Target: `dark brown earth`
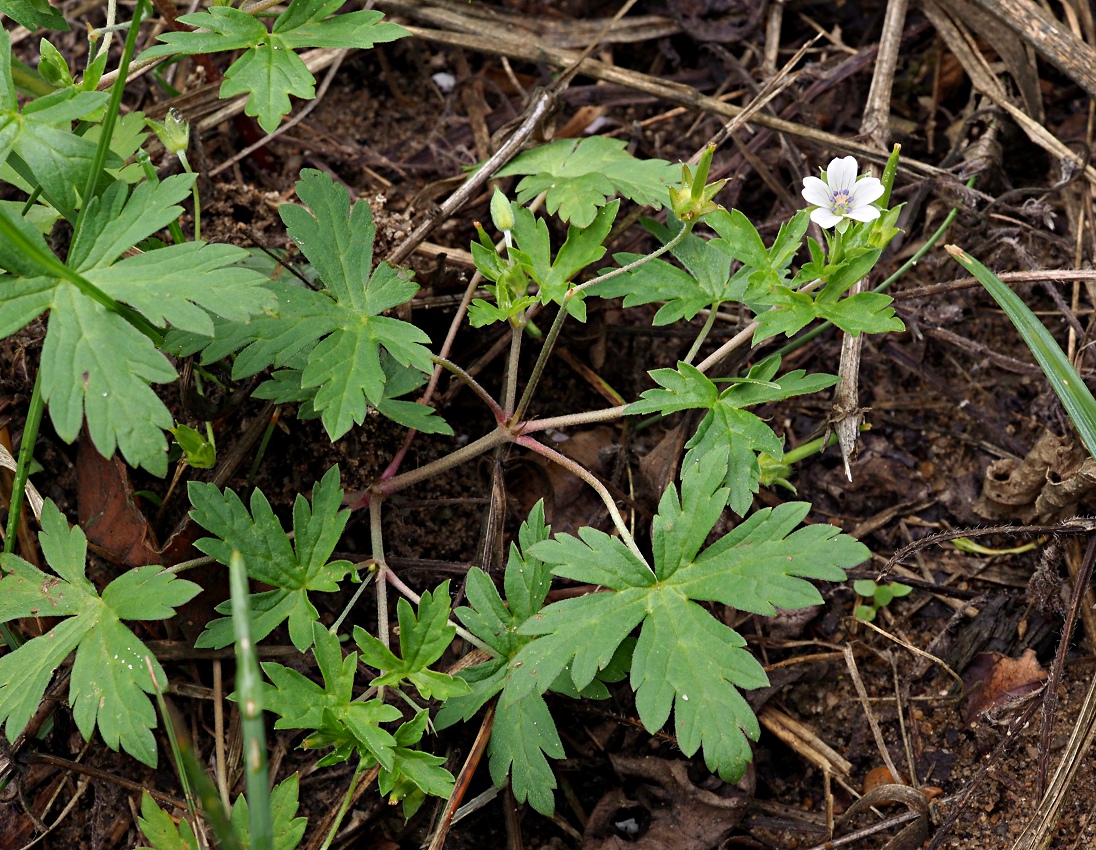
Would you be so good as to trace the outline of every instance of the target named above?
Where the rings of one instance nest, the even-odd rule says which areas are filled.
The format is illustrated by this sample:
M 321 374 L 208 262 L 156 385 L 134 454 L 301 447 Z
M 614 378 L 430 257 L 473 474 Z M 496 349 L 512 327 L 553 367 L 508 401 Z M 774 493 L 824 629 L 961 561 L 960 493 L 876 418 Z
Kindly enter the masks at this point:
M 915 589 L 880 612 L 873 629 L 851 618 L 857 599 L 849 584 L 820 586 L 826 604 L 808 619 L 713 612 L 740 631 L 770 670 L 773 687 L 750 697 L 764 724 L 753 766 L 739 786 L 728 786 L 676 750 L 674 739 L 641 731 L 628 687 L 617 686 L 608 705 L 549 698 L 568 756 L 555 767 L 562 787 L 554 823 L 503 795 L 452 827 L 448 848 L 809 848 L 958 848 L 1012 847 L 1039 803 L 1039 768 L 1054 775 L 1094 674 L 1095 620 L 1082 616 L 1066 653 L 1050 734 L 1041 741 L 1039 708 L 1022 729 L 1014 721 L 1041 699 L 1088 536 L 1055 525 L 1094 509 L 1084 492 L 1052 516 L 1034 517 L 1033 498 L 987 510 L 982 483 L 1000 484 L 1048 431 L 1075 449 L 1059 469 L 1040 468 L 1011 489 L 1037 493 L 1046 481 L 1073 476 L 1080 459 L 1070 422 L 1009 321 L 980 287 L 938 289 L 963 274 L 942 247 L 957 244 L 999 273 L 1091 268 L 1096 245 L 1092 185 L 1038 145 L 973 86 L 967 70 L 919 5 L 906 15 L 890 105 L 892 135 L 909 158 L 949 169 L 946 178 L 926 181 L 900 169 L 895 196 L 908 204 L 901 236 L 874 272 L 873 286 L 903 264 L 955 208 L 959 213 L 945 237 L 891 289 L 907 332 L 865 341 L 859 384 L 869 426 L 849 483 L 835 449 L 799 464 L 792 479 L 814 522 L 830 522 L 862 538 L 874 555 L 856 574 L 871 578 L 896 551 L 932 533 L 1018 522 L 1048 527 L 1031 535 L 999 530 L 976 540 L 993 551 L 1035 544 L 1019 554 L 969 554 L 944 541 L 913 552 L 898 568 Z M 495 131 L 524 108 L 499 56 L 411 37 L 347 57 L 315 112 L 264 150 L 202 184 L 205 238 L 280 250 L 288 243 L 277 213 L 303 166 L 324 169 L 375 208 L 380 258 L 457 185 L 451 179 L 479 161 L 477 125 Z M 556 529 L 604 523 L 604 510 L 577 482 L 514 450 L 499 458 L 505 509 L 497 526 L 486 520 L 495 470 L 490 456 L 399 494 L 386 515 L 386 547 L 400 576 L 418 592 L 481 563 L 495 568 L 526 511 L 544 497 Z M 169 759 L 155 772 L 80 736 L 62 704 L 49 735 L 18 756 L 25 769 L 0 802 L 0 847 L 28 847 L 37 831 L 27 809 L 55 828 L 38 846 L 104 848 L 140 845 L 133 817 L 141 795 L 110 782 L 111 774 L 181 798 Z M 604 61 L 746 104 L 764 81 L 765 27 L 776 6 L 759 0 L 639 0 L 628 16 L 661 15 L 667 32 L 597 52 Z M 790 0 L 783 7 L 777 67 L 820 30 L 825 32 L 768 110 L 838 137 L 857 139 L 886 10 L 883 2 L 829 4 Z M 531 412 L 539 417 L 595 409 L 606 403 L 577 363 L 630 401 L 651 384 L 646 371 L 676 364 L 700 327 L 650 328 L 654 309 L 594 304 L 588 324 L 568 324 Z M 241 492 L 253 482 L 287 520 L 293 499 L 338 462 L 346 491 L 363 490 L 383 471 L 404 441 L 403 429 L 378 416 L 333 445 L 317 421 L 300 421 L 285 407 L 252 482 L 252 447 L 227 483 Z M 595 107 L 637 156 L 687 159 L 721 127 L 723 118 L 579 75 L 566 95 L 555 126 L 586 128 Z M 716 155 L 713 176 L 731 178 L 719 201 L 746 212 L 768 240 L 799 203 L 801 179 L 843 152 L 791 135 L 773 135 L 745 160 L 730 141 Z M 973 29 L 972 40 L 1019 109 L 1032 109 L 1019 92 L 1032 82 L 1046 114 L 1037 123 L 1086 159 L 1093 136 L 1093 103 L 1072 74 L 1042 58 L 1021 68 L 1000 57 L 996 29 L 951 0 L 939 5 Z M 471 271 L 459 258 L 488 212 L 485 193 L 429 237 L 453 253 L 448 265 L 420 252 L 409 261 L 424 286 L 412 318 L 439 345 Z M 648 523 L 654 500 L 644 488 L 642 460 L 680 422 L 672 419 L 639 430 L 615 424 L 571 432 L 571 449 L 623 492 L 633 493 L 639 527 Z M 1065 273 L 1051 281 L 1012 281 L 1088 377 L 1094 291 Z M 619 8 L 597 0 L 499 0 L 438 5 L 465 17 L 489 8 L 512 17 L 525 42 L 545 44 Z M 407 824 L 371 787 L 351 809 L 335 847 L 413 848 L 429 840 L 440 805 L 429 802 Z M 350 779 L 348 768 L 319 769 L 294 734 L 271 733 L 273 779 L 301 770 L 301 813 L 315 825 L 341 800 Z M 914 800 L 896 791 L 856 818 L 852 830 L 918 810 L 924 831 L 887 844 L 900 825 L 855 842 L 830 837 L 827 816 L 839 819 L 884 764 L 871 721 Z M 45 327 L 36 324 L 0 344 L 0 439 L 19 440 Z M 210 661 L 168 660 L 172 704 L 205 760 L 214 742 Z M 457 438 L 416 437 L 402 468 L 413 469 L 490 430 L 491 417 L 470 393 L 448 392 L 443 378 L 440 409 Z M 66 446 L 49 428 L 48 417 L 39 443 L 37 485 L 75 521 L 80 514 L 82 447 Z M 1085 754 L 1044 848 L 1096 847 L 1096 783 L 1090 754 Z M 825 392 L 760 411 L 791 448 L 823 432 L 832 403 Z M 208 171 L 248 144 L 228 121 L 196 138 L 196 162 Z M 830 330 L 788 356 L 784 367 L 836 372 L 841 340 Z M 161 513 L 137 497 L 154 533 L 138 545 L 157 549 L 185 519 L 185 489 L 178 490 Z M 266 404 L 252 398 L 216 425 L 222 450 L 244 441 Z M 476 722 L 448 731 L 430 744 L 457 774 L 477 732 Z M 488 352 L 499 337 L 463 325 L 450 358 L 467 367 Z M 1096 44 L 1091 8 L 1071 2 L 1052 10 L 1091 50 Z M 369 531 L 363 510 L 354 516 L 338 549 L 356 561 L 368 557 Z M 170 104 L 145 76 L 128 90 L 126 109 L 162 110 Z M 201 627 L 204 606 L 144 638 L 180 640 Z M 512 56 L 510 67 L 525 89 L 545 82 L 554 69 Z M 615 236 L 609 250 L 652 250 L 654 243 L 636 225 Z M 31 750 L 107 772 L 91 777 L 36 760 Z M 76 31 L 53 41 L 71 61 L 83 60 L 84 37 Z M 478 376 L 489 392 L 499 393 L 503 358 L 495 355 Z M 784 717 L 799 722 L 809 735 L 794 746 L 774 732 Z M 389 9 L 403 23 L 446 28 L 400 10 L 435 7 L 425 0 Z M 204 82 L 192 63 L 181 64 L 174 85 L 188 91 Z M 168 483 L 132 472 L 131 489 L 164 495 Z M 117 496 L 107 523 L 125 523 L 124 483 L 112 477 Z M 717 325 L 701 356 L 738 332 L 730 321 Z M 365 627 L 377 619 L 369 593 L 351 619 Z M 643 832 L 626 841 L 612 824 L 635 816 Z M 459 88 L 445 93 L 430 80 L 440 70 L 458 76 Z M 822 743 L 845 767 L 829 776 L 818 759 Z M 843 62 L 850 71 L 807 98 L 807 91 Z M 347 598 L 324 594 L 320 615 L 333 619 Z M 177 385 L 163 391 L 177 418 L 188 420 Z M 469 801 L 490 785 L 482 764 L 464 798 Z M 33 65 L 37 39 L 24 38 L 14 50 Z M 779 504 L 789 493 L 762 489 L 757 505 Z M 119 568 L 98 560 L 89 575 L 107 580 Z M 867 702 L 859 696 L 844 648 L 850 647 Z M 982 140 L 982 159 L 963 166 L 963 155 Z M 78 17 L 100 25 L 103 10 L 83 7 Z M 994 665 L 1024 658 L 1019 671 Z M 223 594 L 223 575 L 205 579 Z M 281 629 L 267 643 L 289 644 Z M 177 544 L 175 561 L 194 556 Z

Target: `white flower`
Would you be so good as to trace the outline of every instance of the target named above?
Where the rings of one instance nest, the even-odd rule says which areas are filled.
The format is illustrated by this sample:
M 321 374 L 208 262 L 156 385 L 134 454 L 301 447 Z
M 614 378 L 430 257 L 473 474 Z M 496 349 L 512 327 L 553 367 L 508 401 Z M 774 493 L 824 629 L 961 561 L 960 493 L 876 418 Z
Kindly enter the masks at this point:
M 882 213 L 872 203 L 883 195 L 884 187 L 877 178 L 868 176 L 857 179 L 858 163 L 853 156 L 832 159 L 826 171 L 826 180 L 811 176 L 805 177 L 802 196 L 808 203 L 817 207 L 811 214 L 810 219 L 824 228 L 833 227 L 846 218 L 862 222 L 874 221 Z

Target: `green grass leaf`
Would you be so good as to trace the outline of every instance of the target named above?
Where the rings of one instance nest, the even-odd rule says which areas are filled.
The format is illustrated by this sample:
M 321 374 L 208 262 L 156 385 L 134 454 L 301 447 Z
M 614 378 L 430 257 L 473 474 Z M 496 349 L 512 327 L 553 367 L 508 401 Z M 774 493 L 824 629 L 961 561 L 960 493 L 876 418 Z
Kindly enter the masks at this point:
M 0 658 L 0 722 L 6 722 L 6 734 L 11 741 L 22 731 L 39 704 L 54 671 L 73 649 L 76 653 L 69 688 L 69 701 L 80 733 L 89 741 L 97 726 L 103 740 L 112 750 L 122 749 L 148 765 L 156 766 L 156 745 L 150 729 L 155 725 L 155 712 L 148 695 L 155 691 L 147 663 L 149 659 L 157 681 L 166 682 L 166 675 L 149 650 L 121 620 L 159 620 L 174 617 L 175 609 L 195 596 L 202 589 L 155 566 L 140 567 L 122 574 L 108 585 L 100 596 L 85 574 L 86 539 L 80 527 L 69 528 L 67 521 L 50 500 L 43 507 L 41 542 L 43 553 L 56 575 L 51 576 L 12 554 L 0 555 L 0 565 L 6 573 L 0 580 L 0 620 L 45 616 L 65 617 L 47 633 Z
M 950 255 L 985 287 L 1002 308 L 1016 327 L 1069 415 L 1090 454 L 1096 458 L 1096 400 L 1063 351 L 1040 320 L 1010 288 L 985 266 L 955 246 L 946 246 Z
M 597 136 L 580 139 L 561 139 L 522 153 L 499 171 L 499 176 L 526 175 L 517 185 L 518 199 L 523 205 L 543 191 L 547 191 L 546 206 L 548 212 L 579 228 L 585 228 L 593 222 L 599 208 L 603 206 L 617 193 L 642 205 L 659 209 L 669 200 L 668 189 L 679 177 L 678 167 L 659 159 L 639 160 L 625 151 L 626 141 Z
M 303 653 L 313 641 L 313 625 L 319 614 L 309 599 L 309 592 L 335 592 L 352 567 L 348 560 L 328 561 L 349 518 L 349 511 L 341 508 L 342 490 L 339 484 L 339 467 L 334 465 L 313 490 L 312 506 L 299 494 L 294 505 L 293 520 L 295 539 L 291 544 L 265 496 L 257 489 L 251 495 L 251 514 L 233 490 L 220 491 L 213 483 L 189 482 L 192 519 L 216 536 L 197 541 L 195 547 L 227 566 L 235 549 L 244 556 L 250 578 L 273 586 L 275 590 L 250 595 L 253 638 L 257 643 L 288 618 L 291 641 Z M 231 617 L 225 617 L 210 622 L 195 645 L 199 647 L 221 648 L 234 642 Z M 216 610 L 223 614 L 231 614 L 231 602 L 223 603 Z

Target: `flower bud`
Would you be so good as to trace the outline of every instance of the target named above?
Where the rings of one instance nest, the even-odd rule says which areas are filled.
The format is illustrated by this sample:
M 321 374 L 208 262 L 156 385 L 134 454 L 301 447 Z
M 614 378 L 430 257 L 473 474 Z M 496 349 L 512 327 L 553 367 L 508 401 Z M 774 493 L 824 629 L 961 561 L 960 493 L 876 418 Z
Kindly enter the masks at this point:
M 163 122 L 159 122 L 151 119 L 146 119 L 147 124 L 155 133 L 168 152 L 177 155 L 186 151 L 189 144 L 189 124 L 177 109 L 171 108 Z
M 499 231 L 505 233 L 509 231 L 514 227 L 515 221 L 514 214 L 509 202 L 501 191 L 496 187 L 490 203 L 490 211 L 493 223 Z

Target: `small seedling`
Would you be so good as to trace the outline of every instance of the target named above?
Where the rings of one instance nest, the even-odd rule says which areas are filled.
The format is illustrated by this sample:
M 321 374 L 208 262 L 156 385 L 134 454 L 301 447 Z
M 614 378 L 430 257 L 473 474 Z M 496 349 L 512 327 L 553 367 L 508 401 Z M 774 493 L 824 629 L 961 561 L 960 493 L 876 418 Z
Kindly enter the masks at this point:
M 857 605 L 854 612 L 856 618 L 868 622 L 872 622 L 880 609 L 886 607 L 893 599 L 907 596 L 913 588 L 897 582 L 878 584 L 871 580 L 862 579 L 854 581 L 853 588 L 859 597 L 864 599 L 869 603 Z

